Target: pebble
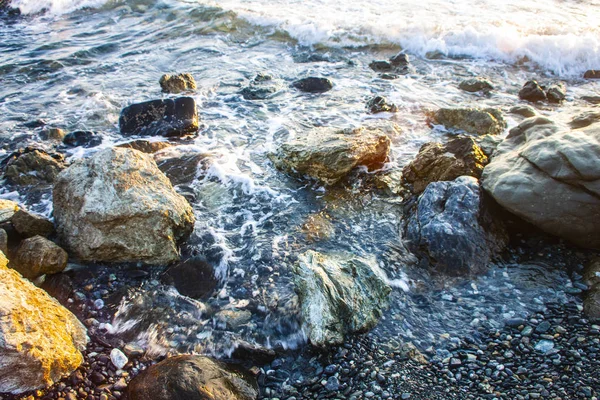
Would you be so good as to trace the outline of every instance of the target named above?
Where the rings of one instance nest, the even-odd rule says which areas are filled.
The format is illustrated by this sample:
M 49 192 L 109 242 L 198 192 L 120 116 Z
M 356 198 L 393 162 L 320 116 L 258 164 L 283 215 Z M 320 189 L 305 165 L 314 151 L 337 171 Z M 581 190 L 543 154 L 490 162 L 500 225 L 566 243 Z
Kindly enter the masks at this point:
M 120 350 L 114 347 L 111 351 L 110 355 L 110 359 L 113 365 L 118 369 L 123 369 L 128 362 L 129 361 L 126 355 Z

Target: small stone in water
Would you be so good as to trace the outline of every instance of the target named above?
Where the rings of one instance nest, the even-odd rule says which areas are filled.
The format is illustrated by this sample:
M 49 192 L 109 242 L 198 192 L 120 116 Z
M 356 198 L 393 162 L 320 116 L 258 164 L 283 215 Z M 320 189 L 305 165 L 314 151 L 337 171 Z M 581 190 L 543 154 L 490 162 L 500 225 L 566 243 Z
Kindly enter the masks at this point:
M 120 350 L 116 348 L 115 348 L 111 351 L 110 355 L 111 361 L 117 368 L 118 369 L 122 369 L 127 364 L 128 360 L 127 356 Z
M 98 299 L 94 301 L 94 305 L 97 310 L 102 309 L 104 307 L 104 303 L 102 299 Z
M 534 349 L 543 353 L 547 353 L 548 352 L 554 348 L 554 342 L 553 342 L 549 340 L 541 340 L 535 345 Z

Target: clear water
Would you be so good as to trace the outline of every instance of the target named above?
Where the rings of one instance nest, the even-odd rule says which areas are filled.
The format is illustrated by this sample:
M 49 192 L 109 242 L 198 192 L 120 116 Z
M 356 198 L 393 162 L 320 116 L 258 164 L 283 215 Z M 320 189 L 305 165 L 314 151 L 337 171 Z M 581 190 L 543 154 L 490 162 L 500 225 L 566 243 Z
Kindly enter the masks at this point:
M 455 105 L 509 108 L 519 103 L 517 93 L 526 79 L 565 80 L 569 88 L 565 105 L 540 107 L 539 112 L 564 123 L 575 114 L 593 106 L 579 99 L 583 95 L 600 95 L 600 83 L 580 80 L 583 71 L 600 67 L 600 2 L 594 1 L 432 1 L 372 2 L 292 1 L 243 1 L 195 2 L 189 1 L 15 0 L 25 14 L 21 19 L 0 21 L 0 140 L 4 143 L 19 137 L 22 144 L 39 142 L 36 131 L 24 123 L 40 119 L 69 131 L 85 129 L 101 132 L 105 140 L 99 148 L 68 150 L 70 160 L 89 155 L 98 149 L 125 141 L 118 133 L 119 111 L 128 104 L 163 97 L 157 81 L 163 73 L 190 72 L 200 87 L 195 96 L 205 126 L 197 137 L 183 143 L 212 153 L 213 163 L 193 185 L 198 223 L 189 244 L 213 263 L 222 282 L 218 295 L 204 302 L 193 301 L 151 281 L 131 295 L 108 330 L 131 336 L 160 354 L 170 351 L 200 351 L 226 355 L 239 339 L 268 346 L 298 347 L 305 343 L 289 269 L 296 255 L 308 249 L 376 254 L 394 287 L 392 306 L 375 332 L 387 338 L 412 340 L 422 348 L 440 344 L 440 335 L 468 334 L 482 324 L 500 325 L 506 318 L 525 315 L 548 301 L 563 299 L 570 280 L 547 253 L 528 263 L 518 262 L 492 266 L 488 275 L 452 280 L 432 276 L 413 267 L 413 257 L 402 248 L 400 198 L 375 190 L 371 174 L 359 171 L 338 188 L 325 188 L 290 178 L 275 170 L 266 155 L 284 141 L 317 126 L 353 127 L 378 117 L 396 122 L 404 132 L 394 136 L 390 161 L 385 168 L 388 173 L 400 170 L 425 142 L 444 139 L 444 131 L 426 126 L 426 110 Z M 267 101 L 249 101 L 242 98 L 239 92 L 257 72 L 267 72 L 289 83 L 310 74 L 332 78 L 335 89 L 323 95 L 301 94 L 289 88 Z M 372 60 L 389 58 L 402 48 L 412 56 L 413 72 L 396 80 L 382 80 L 367 66 Z M 222 328 L 211 318 L 217 310 L 251 309 L 252 321 L 236 331 Z M 310 241 L 302 227 L 311 216 L 326 215 L 333 223 L 335 234 L 326 241 Z M 497 88 L 490 97 L 461 92 L 457 86 L 461 79 L 485 75 Z M 399 106 L 398 114 L 367 115 L 365 101 L 380 93 Z M 5 191 L 1 197 L 18 199 L 38 211 L 51 216 L 50 192 L 35 198 Z M 154 313 L 141 317 L 135 305 L 154 308 Z M 432 61 L 424 55 L 435 50 L 447 56 Z M 326 61 L 304 62 L 312 54 Z M 510 127 L 520 119 L 506 114 Z

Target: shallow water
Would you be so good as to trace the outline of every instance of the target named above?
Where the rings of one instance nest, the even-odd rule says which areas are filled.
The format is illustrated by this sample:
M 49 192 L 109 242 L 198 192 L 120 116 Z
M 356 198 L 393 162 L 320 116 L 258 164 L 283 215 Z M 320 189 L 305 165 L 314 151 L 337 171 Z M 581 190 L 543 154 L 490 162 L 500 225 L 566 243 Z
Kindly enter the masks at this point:
M 413 266 L 414 258 L 401 246 L 401 199 L 375 189 L 373 174 L 360 170 L 337 188 L 327 188 L 288 177 L 275 170 L 266 155 L 284 141 L 317 126 L 353 127 L 377 118 L 395 121 L 404 131 L 392 137 L 393 149 L 384 173 L 399 171 L 426 141 L 445 140 L 447 132 L 426 125 L 427 111 L 443 106 L 493 106 L 507 110 L 519 102 L 517 93 L 526 79 L 565 80 L 570 88 L 563 106 L 542 106 L 538 111 L 565 124 L 573 114 L 593 107 L 579 99 L 582 95 L 600 95 L 600 83 L 580 80 L 583 71 L 600 66 L 599 1 L 499 2 L 434 1 L 370 2 L 223 1 L 219 2 L 16 0 L 26 16 L 0 21 L 0 140 L 7 155 L 15 145 L 41 142 L 30 122 L 40 120 L 68 131 L 91 130 L 103 134 L 102 146 L 64 149 L 71 161 L 126 140 L 117 132 L 120 109 L 135 102 L 164 97 L 157 82 L 163 73 L 190 72 L 200 87 L 195 94 L 204 125 L 198 136 L 179 142 L 211 154 L 211 163 L 186 190 L 193 192 L 198 223 L 185 251 L 207 258 L 223 281 L 216 295 L 201 302 L 190 300 L 151 280 L 130 295 L 107 330 L 139 340 L 158 354 L 174 350 L 228 354 L 238 339 L 274 347 L 297 347 L 305 343 L 289 271 L 296 255 L 308 249 L 375 254 L 393 285 L 392 306 L 374 332 L 386 338 L 411 340 L 421 348 L 440 347 L 454 335 L 472 334 L 481 323 L 499 327 L 507 318 L 526 315 L 549 301 L 563 300 L 571 283 L 568 273 L 553 263 L 551 253 L 525 263 L 520 257 L 492 266 L 484 276 L 450 280 L 431 275 Z M 288 84 L 300 77 L 314 75 L 332 78 L 335 89 L 322 95 L 303 94 L 288 88 L 267 101 L 245 101 L 239 92 L 258 72 L 268 72 Z M 367 66 L 374 59 L 387 59 L 403 48 L 412 56 L 412 71 L 396 80 L 383 80 Z M 234 332 L 214 323 L 214 312 L 226 309 L 249 309 L 252 313 L 251 323 Z M 311 241 L 302 226 L 314 216 L 324 216 L 333 223 L 334 233 L 329 240 Z M 461 79 L 485 75 L 497 88 L 490 96 L 465 93 L 457 88 Z M 2 197 L 16 199 L 51 217 L 50 192 L 33 196 L 4 190 Z M 364 103 L 378 93 L 398 105 L 398 114 L 367 115 Z M 140 317 L 134 306 L 154 307 L 152 314 Z M 426 52 L 441 51 L 440 59 L 427 59 Z M 505 114 L 511 128 L 521 118 Z

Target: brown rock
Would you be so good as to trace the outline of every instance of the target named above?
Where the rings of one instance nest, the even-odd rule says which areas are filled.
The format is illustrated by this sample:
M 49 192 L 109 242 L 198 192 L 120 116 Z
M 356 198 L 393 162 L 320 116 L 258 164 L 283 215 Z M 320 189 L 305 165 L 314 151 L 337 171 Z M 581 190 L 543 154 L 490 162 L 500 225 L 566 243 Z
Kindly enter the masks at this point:
M 171 93 L 175 94 L 196 89 L 196 83 L 192 75 L 188 73 L 180 73 L 182 74 L 172 75 L 166 74 L 161 77 L 159 81 L 162 91 L 166 93 Z
M 47 237 L 51 235 L 54 231 L 54 226 L 51 221 L 43 217 L 21 209 L 15 213 L 11 220 L 13 226 L 18 233 L 24 238 L 32 237 L 37 235 Z
M 167 142 L 155 141 L 151 141 L 140 139 L 118 145 L 117 147 L 134 149 L 148 154 L 152 154 L 171 146 L 171 144 Z
M 584 79 L 600 79 L 600 69 L 598 70 L 589 70 L 584 73 Z
M 433 116 L 434 122 L 445 126 L 445 128 L 462 130 L 468 133 L 479 135 L 494 134 L 499 134 L 503 132 L 507 125 L 501 111 L 493 108 L 487 108 L 483 109 L 475 108 L 443 108 L 435 112 Z
M 33 279 L 45 274 L 53 274 L 63 271 L 67 264 L 68 254 L 61 248 L 52 242 L 40 236 L 35 236 L 22 241 L 17 250 L 14 265 L 11 266 L 26 278 Z
M 26 149 L 12 155 L 8 161 L 4 176 L 10 184 L 23 185 L 52 184 L 57 176 L 65 167 L 62 156 L 56 155 L 52 156 L 44 151 L 36 149 Z
M 50 127 L 45 129 L 41 132 L 40 133 L 40 138 L 44 140 L 58 141 L 61 142 L 64 138 L 66 136 L 66 132 L 63 130 L 59 128 L 54 128 Z

